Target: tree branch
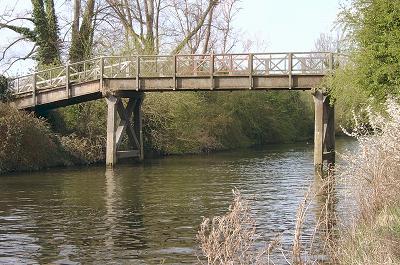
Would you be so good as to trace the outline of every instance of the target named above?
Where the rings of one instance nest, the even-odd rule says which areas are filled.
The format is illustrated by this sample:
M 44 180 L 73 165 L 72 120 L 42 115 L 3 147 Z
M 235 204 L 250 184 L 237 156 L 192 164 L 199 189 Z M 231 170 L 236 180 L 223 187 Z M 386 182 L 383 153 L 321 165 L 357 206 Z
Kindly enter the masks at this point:
M 185 37 L 176 47 L 171 53 L 172 54 L 176 54 L 180 52 L 190 40 L 200 29 L 203 25 L 209 13 L 214 6 L 218 4 L 218 2 L 214 0 L 210 0 L 209 4 L 206 10 L 201 17 L 198 22 L 196 27 L 185 36 Z

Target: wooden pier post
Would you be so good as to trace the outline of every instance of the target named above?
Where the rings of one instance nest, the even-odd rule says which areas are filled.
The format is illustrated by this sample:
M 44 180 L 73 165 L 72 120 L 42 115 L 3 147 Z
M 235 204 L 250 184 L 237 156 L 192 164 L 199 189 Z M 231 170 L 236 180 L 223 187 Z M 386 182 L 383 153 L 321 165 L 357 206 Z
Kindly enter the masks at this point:
M 140 96 L 136 98 L 136 100 L 134 110 L 134 130 L 136 134 L 136 138 L 137 138 L 139 144 L 138 148 L 139 152 L 139 159 L 141 162 L 144 158 L 143 136 L 142 125 L 142 110 L 141 108 L 143 100 L 143 96 Z
M 323 162 L 326 161 L 328 166 L 333 166 L 335 162 L 335 129 L 334 110 L 334 106 L 330 104 L 329 97 L 320 90 L 316 90 L 312 92 L 314 100 L 315 106 L 315 120 L 314 143 L 314 164 L 316 171 L 322 172 L 323 168 Z
M 120 158 L 137 158 L 140 160 L 144 160 L 142 125 L 142 117 L 141 108 L 143 100 L 143 93 L 134 93 L 136 94 L 129 97 L 126 106 L 124 104 L 121 97 L 113 95 L 106 96 L 107 106 L 108 104 L 107 129 L 107 138 L 106 161 L 106 166 L 114 166 Z M 128 138 L 128 144 L 129 150 L 119 150 L 125 132 Z M 118 119 L 118 125 L 116 124 Z M 132 118 L 132 113 L 134 117 Z

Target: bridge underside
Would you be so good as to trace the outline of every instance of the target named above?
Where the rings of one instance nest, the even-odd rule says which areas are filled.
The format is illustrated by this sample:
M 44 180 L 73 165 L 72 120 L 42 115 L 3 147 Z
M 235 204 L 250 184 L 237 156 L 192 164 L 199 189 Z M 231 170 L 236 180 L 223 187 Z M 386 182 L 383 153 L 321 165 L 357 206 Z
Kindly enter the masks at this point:
M 84 83 L 71 83 L 67 86 L 52 87 L 47 89 L 31 91 L 17 94 L 13 102 L 18 109 L 34 110 L 37 109 L 49 109 L 67 106 L 87 101 L 99 99 L 108 94 L 118 94 L 125 97 L 133 92 L 161 92 L 184 91 L 226 91 L 261 90 L 310 90 L 315 87 L 322 81 L 323 75 L 296 75 L 292 76 L 286 75 L 256 76 L 249 76 L 201 76 L 179 77 L 149 77 L 136 79 L 136 78 L 101 79 Z

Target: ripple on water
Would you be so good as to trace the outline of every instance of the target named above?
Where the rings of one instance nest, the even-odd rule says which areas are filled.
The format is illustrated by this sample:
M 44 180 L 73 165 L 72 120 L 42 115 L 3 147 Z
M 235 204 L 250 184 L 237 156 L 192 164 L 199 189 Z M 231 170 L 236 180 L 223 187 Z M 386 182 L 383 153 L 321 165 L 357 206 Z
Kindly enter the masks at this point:
M 313 178 L 312 147 L 304 144 L 282 146 L 271 146 L 261 150 L 243 150 L 227 153 L 196 156 L 180 156 L 146 161 L 143 165 L 122 165 L 112 172 L 101 167 L 53 170 L 44 172 L 6 176 L 0 177 L 0 264 L 84 264 L 88 263 L 127 264 L 179 264 L 196 262 L 198 250 L 195 235 L 203 216 L 221 215 L 227 210 L 232 197 L 231 190 L 235 187 L 251 200 L 252 212 L 257 221 L 257 230 L 263 234 L 263 239 L 272 239 L 278 234 L 282 234 L 283 245 L 287 250 L 293 237 L 294 222 L 297 208 Z M 316 215 L 312 214 L 304 223 L 305 228 L 303 240 L 311 240 Z

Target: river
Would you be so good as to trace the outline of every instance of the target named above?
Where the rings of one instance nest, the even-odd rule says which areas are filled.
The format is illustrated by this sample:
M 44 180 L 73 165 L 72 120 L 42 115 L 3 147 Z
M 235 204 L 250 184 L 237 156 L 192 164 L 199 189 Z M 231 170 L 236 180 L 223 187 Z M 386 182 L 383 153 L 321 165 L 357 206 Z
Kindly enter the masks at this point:
M 253 214 L 257 222 L 257 231 L 261 233 L 263 240 L 272 240 L 280 233 L 283 249 L 289 251 L 293 236 L 297 209 L 308 187 L 314 180 L 312 144 L 299 143 L 283 145 L 273 145 L 258 149 L 250 149 L 204 155 L 174 156 L 147 160 L 142 164 L 123 164 L 112 170 L 106 170 L 104 166 L 62 169 L 53 169 L 41 172 L 12 174 L 0 176 L 0 264 L 169 264 L 196 263 L 198 249 L 195 237 L 203 216 L 208 217 L 225 213 L 232 199 L 232 189 L 236 187 L 250 200 Z M 318 211 L 317 203 L 304 224 L 303 240 L 310 240 Z M 337 144 L 339 153 L 349 146 L 354 146 L 354 142 L 347 139 L 338 139 Z M 342 206 L 338 205 L 339 213 Z

